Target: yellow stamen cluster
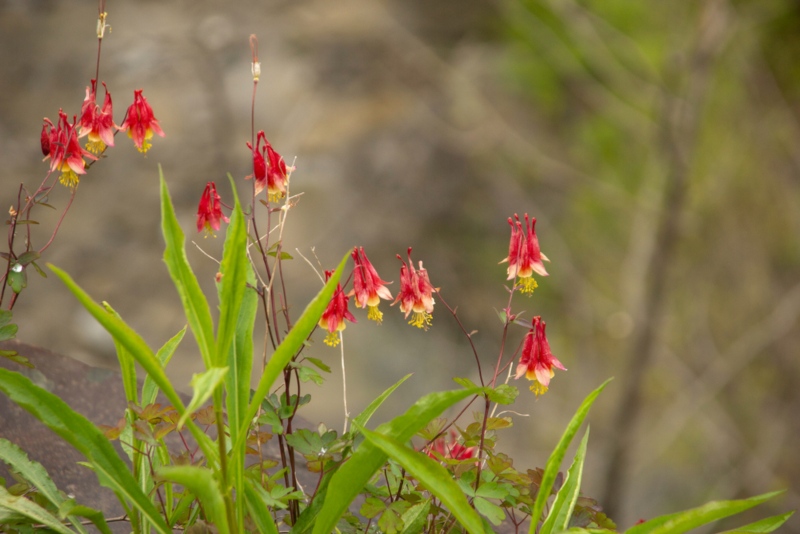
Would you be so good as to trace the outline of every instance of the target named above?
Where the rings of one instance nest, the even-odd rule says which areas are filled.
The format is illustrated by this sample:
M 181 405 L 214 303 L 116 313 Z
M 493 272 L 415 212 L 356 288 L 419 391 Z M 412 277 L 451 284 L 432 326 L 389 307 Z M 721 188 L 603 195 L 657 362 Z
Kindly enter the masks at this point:
M 432 315 L 428 313 L 423 311 L 424 312 L 414 312 L 412 318 L 408 323 L 409 324 L 417 327 L 427 331 L 427 329 L 431 326 L 432 322 Z
M 76 188 L 79 182 L 79 178 L 76 173 L 72 170 L 68 168 L 68 170 L 63 171 L 61 176 L 59 180 L 61 184 L 72 189 Z
M 97 154 L 101 153 L 107 148 L 104 142 L 100 140 L 94 141 L 89 141 L 86 145 L 86 149 L 90 152 Z
M 538 286 L 536 281 L 532 276 L 525 278 L 520 278 L 518 284 L 521 293 L 526 294 L 530 296 Z
M 377 306 L 368 306 L 368 319 L 377 322 L 375 323 L 381 324 L 383 315 L 381 311 L 379 310 Z
M 335 331 L 333 332 L 329 332 L 324 340 L 325 344 L 331 347 L 335 347 L 339 344 L 340 340 L 339 331 Z
M 529 389 L 534 393 L 537 397 L 547 392 L 549 388 L 541 384 L 538 380 L 534 380 Z

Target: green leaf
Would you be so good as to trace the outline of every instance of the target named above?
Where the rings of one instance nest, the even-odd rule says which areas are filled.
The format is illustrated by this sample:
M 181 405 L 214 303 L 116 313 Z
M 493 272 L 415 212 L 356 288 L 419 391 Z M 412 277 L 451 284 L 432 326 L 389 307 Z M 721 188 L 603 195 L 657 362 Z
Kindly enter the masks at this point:
M 509 405 L 513 403 L 519 394 L 518 388 L 506 384 L 502 384 L 494 388 L 488 390 L 488 396 L 490 401 L 502 405 Z
M 382 513 L 386 510 L 386 504 L 382 500 L 375 497 L 368 497 L 359 509 L 359 513 L 368 519 L 372 519 Z
M 255 416 L 261 403 L 268 393 L 273 384 L 284 368 L 304 344 L 309 335 L 313 332 L 321 316 L 331 299 L 350 255 L 349 251 L 343 258 L 334 273 L 317 295 L 308 305 L 301 316 L 275 351 L 269 361 L 252 396 L 248 409 L 239 429 L 238 440 L 234 445 L 235 449 L 240 447 L 250 423 Z
M 49 502 L 58 508 L 67 500 L 60 493 L 44 467 L 38 462 L 31 460 L 19 446 L 5 439 L 0 438 L 0 460 L 8 465 L 32 486 Z M 79 521 L 70 516 L 70 519 L 79 531 L 85 532 Z
M 66 534 L 74 534 L 74 532 L 61 523 L 61 521 L 39 505 L 30 500 L 23 497 L 15 496 L 8 492 L 5 487 L 0 486 L 0 510 L 6 509 L 29 518 L 35 523 L 44 525 L 57 533 Z
M 181 330 L 161 347 L 155 355 L 160 364 L 162 369 L 165 369 L 174 354 L 174 353 L 184 336 L 186 331 L 185 325 Z M 144 406 L 154 403 L 157 397 L 158 388 L 155 382 L 151 376 L 147 373 L 142 388 L 141 403 Z
M 451 474 L 437 462 L 422 454 L 405 446 L 404 442 L 379 433 L 367 430 L 362 427 L 361 431 L 369 443 L 381 450 L 384 454 L 398 462 L 402 466 L 440 500 L 470 534 L 484 534 L 485 530 L 480 516 L 473 510 L 461 489 L 453 480 Z
M 16 271 L 12 269 L 8 274 L 8 283 L 11 287 L 14 292 L 18 294 L 27 286 L 27 276 L 25 270 Z
M 193 375 L 191 382 L 193 393 L 192 399 L 181 416 L 177 424 L 179 430 L 189 417 L 203 405 L 211 396 L 224 379 L 228 371 L 228 367 L 215 367 L 207 370 L 201 373 Z
M 477 511 L 489 520 L 493 524 L 497 526 L 501 524 L 505 518 L 505 514 L 503 508 L 483 498 L 478 497 L 474 499 L 473 503 Z
M 13 339 L 16 335 L 18 331 L 18 325 L 14 324 L 6 324 L 0 328 L 0 341 L 4 341 L 6 340 Z
M 8 310 L 0 310 L 0 327 L 2 327 L 10 323 L 13 318 L 13 312 L 12 312 Z
M 214 354 L 215 348 L 212 318 L 210 312 L 208 303 L 192 270 L 187 259 L 184 246 L 184 235 L 178 222 L 161 167 L 159 167 L 161 190 L 162 230 L 166 244 L 164 258 L 171 277 L 180 297 L 188 322 L 199 347 L 203 360 L 206 369 L 213 367 L 216 360 Z
M 227 230 L 222 259 L 219 272 L 221 276 L 218 287 L 220 306 L 216 340 L 216 359 L 213 363 L 213 367 L 221 367 L 225 364 L 232 347 L 239 322 L 241 304 L 246 290 L 249 262 L 247 254 L 247 234 L 244 218 L 233 178 L 229 175 L 234 197 L 234 207 Z
M 597 397 L 612 379 L 608 379 L 584 399 L 566 429 L 559 442 L 547 461 L 531 515 L 530 534 L 535 534 L 546 503 L 549 497 L 562 461 L 572 440 L 583 422 L 587 416 L 590 409 Z
M 426 524 L 426 520 L 431 506 L 431 498 L 416 504 L 410 508 L 403 514 L 402 519 L 405 526 L 402 534 L 421 534 L 422 531 Z
M 100 484 L 111 489 L 116 493 L 127 509 L 131 502 L 153 525 L 160 533 L 167 534 L 171 531 L 147 496 L 138 489 L 136 481 L 109 441 L 96 426 L 83 416 L 74 411 L 58 397 L 34 384 L 27 378 L 17 373 L 0 368 L 0 390 L 69 443 L 86 457 L 98 477 Z
M 138 389 L 135 361 L 133 357 L 121 342 L 115 338 L 113 339 L 120 367 L 121 375 L 127 403 L 139 404 Z M 120 315 L 106 302 L 103 302 L 103 306 L 109 314 L 120 320 L 122 320 Z
M 36 251 L 27 251 L 19 256 L 17 259 L 17 263 L 23 265 L 27 265 L 38 259 L 41 255 Z
M 776 530 L 780 527 L 796 512 L 791 511 L 786 513 L 766 518 L 733 530 L 726 531 L 721 534 L 732 534 L 734 533 L 749 534 L 768 533 Z
M 331 368 L 327 365 L 321 360 L 317 358 L 309 357 L 304 358 L 312 364 L 322 371 L 327 373 L 331 373 Z
M 353 419 L 353 423 L 354 427 L 364 427 L 368 422 L 374 413 L 391 394 L 413 374 L 407 374 L 393 385 L 388 388 L 369 404 L 366 409 Z
M 467 389 L 472 388 L 479 387 L 471 380 L 467 378 L 460 377 L 456 377 L 452 380 L 458 384 Z
M 72 498 L 63 503 L 59 508 L 59 513 L 60 517 L 82 517 L 87 519 L 103 534 L 112 534 L 112 533 L 101 511 L 85 506 L 77 504 Z M 86 532 L 81 524 L 73 521 L 74 525 L 82 532 Z
M 355 497 L 373 475 L 387 459 L 387 454 L 371 442 L 364 442 L 353 454 L 348 461 L 343 464 L 332 477 L 325 501 L 314 525 L 313 534 L 330 534 L 341 516 Z M 421 398 L 402 415 L 378 427 L 377 431 L 402 443 L 408 441 L 421 429 L 450 406 L 470 396 L 482 392 L 480 388 L 429 394 Z
M 560 532 L 568 527 L 571 516 L 580 493 L 580 489 L 584 462 L 588 442 L 589 430 L 587 429 L 575 455 L 573 462 L 568 472 L 565 480 L 556 497 L 545 522 L 540 530 L 539 534 L 547 534 Z
M 34 369 L 34 365 L 25 357 L 13 350 L 0 350 L 0 357 L 5 358 L 9 360 L 31 369 Z
M 677 513 L 660 516 L 634 526 L 626 531 L 626 534 L 680 534 L 703 525 L 737 514 L 762 503 L 784 492 L 782 491 L 775 491 L 746 499 L 722 501 L 713 501 L 699 507 Z
M 265 502 L 261 496 L 261 492 L 265 490 L 253 480 L 248 480 L 245 486 L 245 495 L 247 508 L 251 518 L 255 524 L 260 534 L 278 534 L 278 530 L 270 511 Z
M 211 470 L 194 466 L 165 466 L 157 470 L 157 478 L 182 485 L 196 496 L 202 505 L 207 519 L 218 528 L 219 534 L 228 534 L 230 530 L 225 508 L 223 495 Z
M 138 333 L 118 317 L 109 314 L 75 283 L 69 275 L 52 265 L 48 264 L 49 268 L 56 274 L 90 314 L 117 340 L 122 344 L 143 368 L 158 386 L 169 401 L 181 415 L 185 412 L 185 408 L 180 397 L 167 377 L 159 361 Z M 218 463 L 218 452 L 212 440 L 190 420 L 186 424 L 195 439 L 212 465 Z

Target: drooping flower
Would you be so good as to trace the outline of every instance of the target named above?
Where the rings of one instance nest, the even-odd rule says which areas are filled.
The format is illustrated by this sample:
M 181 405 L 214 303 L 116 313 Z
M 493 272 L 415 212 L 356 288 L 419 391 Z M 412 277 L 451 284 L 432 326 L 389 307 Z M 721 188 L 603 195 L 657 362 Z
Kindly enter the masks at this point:
M 423 267 L 422 261 L 419 262 L 419 271 L 415 270 L 410 254 L 412 249 L 408 248 L 408 264 L 403 260 L 401 256 L 397 256 L 403 263 L 400 274 L 400 292 L 393 304 L 400 302 L 400 308 L 407 319 L 409 314 L 414 312 L 409 324 L 426 330 L 431 325 L 434 302 L 432 294 L 433 288 L 426 271 Z
M 220 228 L 220 219 L 228 223 L 229 219 L 221 212 L 221 200 L 214 182 L 208 182 L 201 197 L 197 214 L 197 228 L 198 232 L 206 230 L 208 234 L 214 235 L 212 231 L 218 231 Z
M 538 396 L 544 393 L 548 390 L 550 380 L 554 375 L 554 367 L 565 371 L 567 370 L 560 361 L 553 356 L 545 332 L 546 325 L 539 315 L 532 319 L 532 326 L 525 338 L 520 360 L 516 370 L 515 378 L 518 379 L 524 375 L 533 382 L 529 388 Z
M 45 118 L 41 135 L 41 148 L 44 155 L 44 160 L 50 159 L 50 171 L 58 170 L 62 173 L 59 180 L 63 185 L 73 188 L 79 184 L 79 174 L 86 174 L 84 157 L 94 160 L 98 159 L 80 146 L 76 128 L 77 117 L 73 117 L 71 125 L 64 110 L 59 110 L 59 120 L 57 127 L 49 119 Z
M 322 328 L 327 330 L 328 334 L 324 340 L 327 345 L 334 347 L 340 343 L 339 332 L 344 330 L 346 327 L 345 319 L 355 323 L 356 319 L 348 309 L 349 298 L 344 292 L 340 284 L 338 284 L 333 296 L 325 311 L 323 313 L 318 324 Z M 325 271 L 326 282 L 330 278 L 334 271 Z
M 467 447 L 457 441 L 457 437 L 456 432 L 451 430 L 449 436 L 443 434 L 433 441 L 427 453 L 429 457 L 436 460 L 440 460 L 446 458 L 458 460 L 466 460 L 474 457 L 476 447 Z
M 393 297 L 385 284 L 390 283 L 382 280 L 364 252 L 363 247 L 355 247 L 352 253 L 354 264 L 353 293 L 356 306 L 360 308 L 368 308 L 368 318 L 375 321 L 380 324 L 382 321 L 382 312 L 377 308 L 381 298 L 389 301 Z
M 534 272 L 542 276 L 548 276 L 542 260 L 549 261 L 545 255 L 541 253 L 535 229 L 536 218 L 530 218 L 526 212 L 524 227 L 519 219 L 518 214 L 514 215 L 516 222 L 511 218 L 507 219 L 511 227 L 511 235 L 508 256 L 499 263 L 508 262 L 508 280 L 519 278 L 520 292 L 531 294 L 538 285 L 532 276 Z
M 263 130 L 258 132 L 255 149 L 248 141 L 247 146 L 251 149 L 253 156 L 253 174 L 246 178 L 255 178 L 255 194 L 260 193 L 263 189 L 267 189 L 269 201 L 276 202 L 285 196 L 287 183 L 294 167 L 287 167 L 282 157 L 272 147 Z
M 133 140 L 135 145 L 140 152 L 145 153 L 152 147 L 150 140 L 155 133 L 162 137 L 166 136 L 165 135 L 154 115 L 153 111 L 146 99 L 142 94 L 143 90 L 134 90 L 134 101 L 128 109 L 125 120 L 119 127 L 119 131 L 127 131 L 128 136 Z
M 96 104 L 96 80 L 91 80 L 91 89 L 87 86 L 86 97 L 82 106 L 80 121 L 80 130 L 79 137 L 88 136 L 87 150 L 94 153 L 102 153 L 107 146 L 114 146 L 114 133 L 116 126 L 113 121 L 112 100 L 104 81 L 105 97 L 102 109 Z

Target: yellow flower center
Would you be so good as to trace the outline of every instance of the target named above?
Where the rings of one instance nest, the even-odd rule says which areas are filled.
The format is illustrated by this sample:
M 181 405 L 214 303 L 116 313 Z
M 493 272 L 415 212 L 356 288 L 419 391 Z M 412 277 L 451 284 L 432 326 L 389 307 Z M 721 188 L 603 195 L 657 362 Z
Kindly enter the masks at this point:
M 340 341 L 339 331 L 335 331 L 333 332 L 329 332 L 326 337 L 324 341 L 328 346 L 333 347 L 337 346 Z
M 428 312 L 414 312 L 412 318 L 408 323 L 413 326 L 426 330 L 431 326 L 432 322 L 432 315 L 427 313 Z
M 381 311 L 379 310 L 377 306 L 368 306 L 368 319 L 376 322 L 381 325 L 383 315 Z
M 532 295 L 534 291 L 538 286 L 536 280 L 532 277 L 525 278 L 520 278 L 518 284 L 521 293 L 529 295 Z
M 547 392 L 548 391 L 548 387 L 541 384 L 538 380 L 534 380 L 530 387 L 530 389 L 537 397 Z
M 67 168 L 67 170 L 64 170 L 59 180 L 62 185 L 69 187 L 73 189 L 77 187 L 79 182 L 79 178 L 77 174 L 71 169 Z
M 101 140 L 91 140 L 91 138 L 86 144 L 86 149 L 90 152 L 97 154 L 102 153 L 106 148 L 105 143 Z

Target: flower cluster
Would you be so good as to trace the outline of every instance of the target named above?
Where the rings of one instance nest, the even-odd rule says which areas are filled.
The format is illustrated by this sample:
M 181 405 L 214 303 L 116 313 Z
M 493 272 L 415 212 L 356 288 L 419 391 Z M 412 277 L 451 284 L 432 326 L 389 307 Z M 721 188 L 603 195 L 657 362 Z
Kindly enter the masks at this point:
M 104 82 L 103 86 L 105 91 L 104 103 L 101 109 L 96 103 L 96 80 L 92 79 L 90 88 L 86 87 L 86 96 L 81 110 L 79 138 L 88 135 L 87 150 L 96 154 L 102 153 L 106 147 L 114 147 L 114 135 L 117 128 L 113 121 L 112 98 Z
M 101 154 L 108 147 L 114 147 L 114 136 L 117 131 L 126 131 L 138 149 L 144 153 L 152 146 L 149 140 L 155 132 L 162 137 L 165 135 L 140 89 L 134 92 L 134 101 L 128 110 L 125 119 L 121 126 L 116 126 L 113 120 L 112 98 L 104 82 L 105 97 L 102 107 L 97 105 L 97 80 L 93 79 L 86 89 L 86 96 L 81 108 L 80 120 L 74 116 L 71 124 L 63 110 L 59 110 L 59 120 L 57 126 L 49 119 L 45 117 L 41 135 L 41 147 L 45 160 L 50 159 L 50 172 L 58 170 L 62 173 L 59 180 L 64 185 L 74 189 L 79 184 L 79 175 L 85 174 L 87 165 L 84 159 L 95 160 L 99 158 L 93 154 Z M 88 135 L 88 140 L 85 148 L 80 146 L 79 139 Z
M 128 109 L 126 114 L 126 118 L 120 127 L 120 131 L 126 131 L 129 137 L 133 140 L 135 145 L 140 152 L 145 153 L 152 147 L 150 140 L 155 133 L 162 137 L 165 135 L 160 125 L 146 99 L 142 94 L 143 90 L 134 90 L 134 101 Z
M 380 299 L 390 300 L 392 296 L 385 284 L 390 283 L 381 279 L 377 272 L 367 257 L 362 247 L 355 247 L 352 253 L 352 257 L 354 262 L 353 281 L 353 293 L 355 297 L 356 306 L 360 308 L 368 308 L 368 319 L 373 320 L 380 324 L 383 316 L 378 307 Z
M 257 195 L 266 187 L 269 201 L 276 202 L 285 196 L 290 175 L 295 167 L 287 167 L 282 156 L 275 151 L 262 130 L 258 132 L 255 148 L 248 141 L 247 146 L 251 149 L 253 157 L 253 174 L 247 177 L 255 179 L 255 195 Z
M 72 123 L 69 122 L 66 113 L 59 109 L 59 119 L 57 127 L 49 119 L 45 117 L 41 135 L 41 148 L 45 160 L 50 159 L 50 172 L 58 170 L 62 173 L 59 180 L 63 185 L 73 188 L 79 184 L 79 175 L 86 174 L 84 157 L 94 160 L 98 159 L 80 146 L 76 129 L 77 118 L 73 117 Z
M 518 278 L 521 292 L 527 294 L 532 294 L 538 285 L 532 276 L 534 272 L 542 276 L 548 276 L 542 260 L 549 261 L 545 255 L 541 253 L 535 230 L 536 218 L 529 218 L 526 212 L 524 227 L 519 219 L 518 214 L 513 215 L 516 221 L 509 217 L 508 222 L 511 227 L 511 235 L 508 256 L 499 263 L 508 262 L 508 280 Z
M 208 235 L 214 235 L 213 232 L 220 230 L 220 220 L 224 220 L 227 223 L 230 219 L 221 212 L 221 200 L 216 188 L 214 181 L 207 183 L 203 193 L 198 207 L 197 218 L 197 229 L 199 233 L 205 229 Z
M 526 335 L 519 363 L 516 370 L 515 378 L 525 377 L 533 382 L 530 388 L 537 396 L 546 392 L 549 386 L 550 380 L 554 375 L 553 367 L 567 371 L 562 363 L 552 354 L 545 332 L 546 325 L 539 315 L 532 319 L 532 327 Z
M 446 459 L 461 460 L 466 460 L 474 457 L 476 449 L 476 447 L 467 447 L 458 442 L 456 432 L 451 430 L 450 435 L 443 434 L 433 441 L 427 453 L 428 456 L 436 460 Z
M 339 332 L 346 328 L 345 318 L 354 323 L 358 321 L 348 309 L 349 296 L 345 294 L 339 283 L 329 304 L 323 313 L 319 323 L 320 327 L 327 330 L 328 334 L 325 340 L 326 344 L 333 347 L 340 343 Z M 334 271 L 326 271 L 325 276 L 326 282 L 331 276 Z
M 434 302 L 432 295 L 433 287 L 429 279 L 427 271 L 423 267 L 422 261 L 419 262 L 419 270 L 415 270 L 411 256 L 411 248 L 407 250 L 408 264 L 400 256 L 396 256 L 404 264 L 401 268 L 400 277 L 401 289 L 394 303 L 400 302 L 400 308 L 407 318 L 413 312 L 412 318 L 409 324 L 426 330 L 431 325 Z

